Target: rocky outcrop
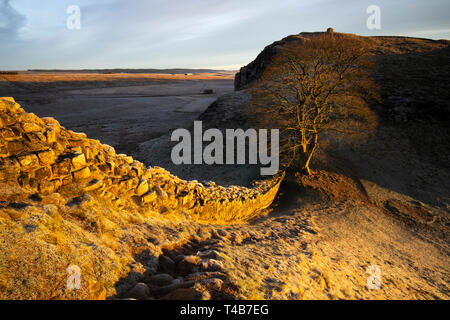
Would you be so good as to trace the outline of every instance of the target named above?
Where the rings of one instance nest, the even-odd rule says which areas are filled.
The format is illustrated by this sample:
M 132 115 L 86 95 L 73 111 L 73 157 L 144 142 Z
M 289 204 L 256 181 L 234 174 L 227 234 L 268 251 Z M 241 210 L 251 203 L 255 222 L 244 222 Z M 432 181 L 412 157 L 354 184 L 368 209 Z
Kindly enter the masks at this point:
M 435 40 L 404 37 L 364 37 L 351 34 L 336 33 L 336 34 L 359 39 L 368 46 L 375 57 L 376 67 L 374 77 L 382 89 L 383 97 L 382 116 L 398 122 L 405 122 L 417 116 L 449 121 L 450 117 L 450 111 L 448 82 L 450 51 L 449 40 Z M 248 88 L 255 81 L 259 79 L 273 58 L 287 43 L 307 41 L 309 37 L 323 34 L 319 32 L 313 33 L 304 32 L 296 35 L 291 35 L 269 45 L 250 63 L 242 68 L 235 76 L 235 90 L 242 90 Z M 328 29 L 327 34 L 335 32 Z
M 294 41 L 304 41 L 305 37 L 314 34 L 319 34 L 317 33 L 301 33 L 297 35 L 291 35 L 273 43 L 265 47 L 263 51 L 257 56 L 255 60 L 250 63 L 246 66 L 242 67 L 239 72 L 235 76 L 235 90 L 240 90 L 248 88 L 253 82 L 259 79 L 266 68 L 271 62 L 272 57 L 287 43 Z
M 143 164 L 126 155 L 116 153 L 113 147 L 102 144 L 97 140 L 88 139 L 85 134 L 65 129 L 53 118 L 41 118 L 26 112 L 11 98 L 0 98 L 0 202 L 22 202 L 33 196 L 42 198 L 49 197 L 66 201 L 88 194 L 110 200 L 120 208 L 133 206 L 158 212 L 162 214 L 179 213 L 193 220 L 201 222 L 236 223 L 253 217 L 271 204 L 277 192 L 282 176 L 258 183 L 254 188 L 236 187 L 225 188 L 211 183 L 204 185 L 196 181 L 183 181 L 164 169 L 157 167 L 146 168 Z

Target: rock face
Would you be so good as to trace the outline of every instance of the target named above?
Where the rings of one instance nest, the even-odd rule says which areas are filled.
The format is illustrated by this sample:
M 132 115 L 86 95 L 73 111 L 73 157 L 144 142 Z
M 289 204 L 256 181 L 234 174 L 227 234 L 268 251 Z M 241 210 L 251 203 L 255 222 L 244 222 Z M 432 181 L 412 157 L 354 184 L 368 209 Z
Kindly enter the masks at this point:
M 0 197 L 2 201 L 22 201 L 34 194 L 45 196 L 57 193 L 68 198 L 89 194 L 111 200 L 119 207 L 137 206 L 150 209 L 161 214 L 180 213 L 194 220 L 202 222 L 235 223 L 252 217 L 271 204 L 277 192 L 282 176 L 265 181 L 252 189 L 241 187 L 226 188 L 214 185 L 206 186 L 196 181 L 183 181 L 160 167 L 146 167 L 141 163 L 126 155 L 117 155 L 114 149 L 110 146 L 102 144 L 97 140 L 88 139 L 85 134 L 71 131 L 61 127 L 57 121 L 51 118 L 41 118 L 26 112 L 11 98 L 0 98 L 0 182 L 1 186 Z
M 266 68 L 271 62 L 272 57 L 287 43 L 294 41 L 304 41 L 306 35 L 315 34 L 318 33 L 302 33 L 298 35 L 292 35 L 275 42 L 270 45 L 266 46 L 262 52 L 256 57 L 256 59 L 246 66 L 242 67 L 235 77 L 235 90 L 240 90 L 248 88 L 253 82 L 260 78 L 262 74 Z

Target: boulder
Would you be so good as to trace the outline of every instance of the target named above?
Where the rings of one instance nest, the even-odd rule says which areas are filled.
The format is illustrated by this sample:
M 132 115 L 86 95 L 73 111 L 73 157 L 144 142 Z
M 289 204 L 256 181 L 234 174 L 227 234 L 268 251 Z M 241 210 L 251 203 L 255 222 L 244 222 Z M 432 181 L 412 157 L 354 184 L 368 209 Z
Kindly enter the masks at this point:
M 197 256 L 191 256 L 186 256 L 178 263 L 177 268 L 178 273 L 183 276 L 190 274 L 190 273 L 194 273 L 199 271 L 199 266 L 201 262 L 201 258 Z
M 179 288 L 166 295 L 162 297 L 162 300 L 197 300 L 201 298 L 202 297 L 202 293 L 195 288 Z
M 210 291 L 221 291 L 224 283 L 223 280 L 216 278 L 212 278 L 210 279 L 206 279 L 201 281 L 200 284 L 206 288 Z
M 220 258 L 220 256 L 218 252 L 214 250 L 204 250 L 206 251 L 197 252 L 197 256 L 201 257 L 203 259 L 216 259 Z
M 142 300 L 147 299 L 150 292 L 150 291 L 149 287 L 144 283 L 138 283 L 130 290 L 126 293 L 126 297 L 131 298 Z
M 205 259 L 207 260 L 203 260 L 201 263 L 202 270 L 207 271 L 223 271 L 223 265 L 220 261 L 213 259 Z
M 159 258 L 159 266 L 161 271 L 167 273 L 172 274 L 175 272 L 176 266 L 174 261 L 170 258 L 164 255 L 161 255 Z
M 157 286 L 165 286 L 171 284 L 174 280 L 174 278 L 170 275 L 166 273 L 160 273 L 162 274 L 157 274 L 152 276 L 148 279 L 148 283 Z

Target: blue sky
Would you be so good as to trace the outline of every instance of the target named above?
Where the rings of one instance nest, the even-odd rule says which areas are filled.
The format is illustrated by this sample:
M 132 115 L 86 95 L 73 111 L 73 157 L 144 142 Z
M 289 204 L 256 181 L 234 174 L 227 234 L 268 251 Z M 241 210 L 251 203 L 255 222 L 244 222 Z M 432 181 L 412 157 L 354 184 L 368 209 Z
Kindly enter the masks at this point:
M 56 68 L 67 69 L 90 68 L 190 68 L 213 68 L 236 69 L 252 61 L 265 46 L 288 35 L 306 31 L 322 31 L 331 26 L 338 32 L 347 32 L 365 35 L 399 35 L 439 39 L 450 39 L 450 1 L 445 0 L 297 0 L 56 0 L 0 0 L 0 70 L 21 70 L 37 68 Z M 369 30 L 366 25 L 368 5 L 378 5 L 381 10 L 381 30 Z M 66 26 L 66 21 L 69 16 L 66 12 L 69 5 L 78 5 L 81 10 L 81 29 L 69 30 Z

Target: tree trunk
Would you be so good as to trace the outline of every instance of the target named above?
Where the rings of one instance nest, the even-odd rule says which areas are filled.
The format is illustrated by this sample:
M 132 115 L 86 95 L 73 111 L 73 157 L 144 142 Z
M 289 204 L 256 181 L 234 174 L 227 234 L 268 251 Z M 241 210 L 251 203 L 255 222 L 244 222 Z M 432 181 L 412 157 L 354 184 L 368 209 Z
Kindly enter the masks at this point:
M 318 146 L 318 134 L 316 134 L 312 143 L 312 147 L 307 157 L 307 159 L 304 166 L 304 170 L 306 171 L 308 175 L 311 175 L 312 173 L 309 166 L 312 158 Z

